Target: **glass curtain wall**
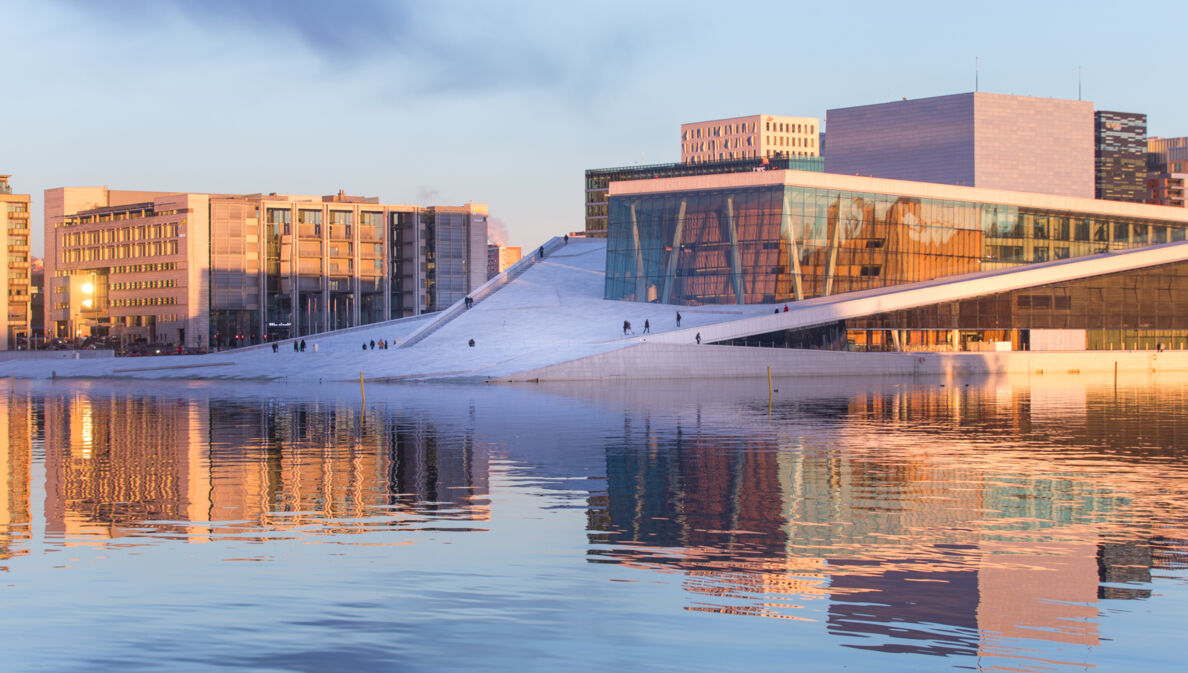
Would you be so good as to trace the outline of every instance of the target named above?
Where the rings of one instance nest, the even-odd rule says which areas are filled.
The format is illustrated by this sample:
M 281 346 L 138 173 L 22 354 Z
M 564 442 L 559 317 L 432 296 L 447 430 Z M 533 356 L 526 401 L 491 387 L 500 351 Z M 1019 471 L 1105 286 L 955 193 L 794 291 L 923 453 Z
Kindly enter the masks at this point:
M 1074 334 L 1078 346 L 1060 349 L 1123 350 L 1163 348 L 1177 350 L 1188 348 L 1188 261 L 970 298 L 899 311 L 888 312 L 800 330 L 790 330 L 756 335 L 725 342 L 734 345 L 862 351 L 912 350 L 993 350 L 985 345 L 995 342 L 1010 342 L 1012 350 L 1030 348 L 1036 330 L 1084 332 L 1083 339 Z
M 619 196 L 610 199 L 605 295 L 607 299 L 692 305 L 731 303 L 776 303 L 900 284 L 1017 265 L 1185 240 L 1184 223 L 1137 220 L 986 204 L 778 185 L 767 187 Z
M 290 283 L 287 272 L 289 261 L 286 256 L 282 260 L 282 251 L 289 249 L 283 243 L 291 234 L 291 211 L 287 208 L 267 208 L 264 235 L 265 260 L 264 273 L 265 302 L 267 335 L 269 340 L 288 339 L 296 334 L 292 329 L 292 304 L 290 294 Z

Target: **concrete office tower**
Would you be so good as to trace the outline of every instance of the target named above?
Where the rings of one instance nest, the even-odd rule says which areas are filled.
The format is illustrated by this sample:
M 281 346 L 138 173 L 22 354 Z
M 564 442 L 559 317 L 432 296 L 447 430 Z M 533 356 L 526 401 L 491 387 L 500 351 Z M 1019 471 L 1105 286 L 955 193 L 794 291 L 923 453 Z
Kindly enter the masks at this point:
M 486 206 L 434 207 L 382 204 L 376 199 L 340 194 L 320 197 L 272 194 L 233 195 L 123 191 L 87 187 L 46 190 L 45 326 L 52 338 L 108 337 L 124 345 L 151 344 L 197 348 L 228 347 L 296 337 L 438 310 L 455 302 L 486 280 Z
M 766 115 L 749 116 L 681 124 L 681 163 L 699 163 L 754 158 L 797 157 L 819 156 L 819 120 L 815 118 Z
M 8 179 L 11 175 L 0 175 L 0 231 L 4 232 L 8 259 L 0 267 L 0 285 L 3 289 L 3 306 L 0 310 L 0 351 L 27 347 L 21 344 L 30 336 L 30 242 L 29 213 L 31 200 L 29 195 L 13 194 Z
M 1107 111 L 1097 111 L 1094 116 L 1095 124 L 1095 152 L 1096 198 L 1101 199 L 1142 203 L 1147 201 L 1147 118 L 1145 114 Z
M 522 258 L 522 249 L 518 246 L 509 246 L 497 244 L 488 244 L 487 278 L 490 279 L 502 272 L 517 262 Z
M 1090 102 L 971 92 L 961 94 L 829 110 L 826 119 L 829 148 L 824 160 L 826 172 L 1088 198 L 1095 197 L 1094 105 Z

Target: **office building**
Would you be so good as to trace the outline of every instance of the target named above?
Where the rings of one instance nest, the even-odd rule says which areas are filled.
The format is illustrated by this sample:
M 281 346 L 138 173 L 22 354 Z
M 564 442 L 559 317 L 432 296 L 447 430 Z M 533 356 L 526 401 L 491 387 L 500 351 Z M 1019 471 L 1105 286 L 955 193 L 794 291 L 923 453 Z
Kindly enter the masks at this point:
M 488 244 L 487 279 L 492 278 L 505 270 L 520 260 L 522 256 L 522 251 L 520 247 L 516 246 L 509 246 L 498 244 Z
M 825 172 L 1058 195 L 1092 199 L 1096 195 L 1094 111 L 1090 102 L 972 92 L 959 94 L 828 110 L 826 120 L 829 150 L 825 157 Z
M 455 208 L 382 204 L 376 199 L 340 194 L 320 197 L 273 194 L 238 195 L 123 191 L 85 187 L 46 190 L 46 329 L 52 336 L 71 338 L 105 337 L 126 344 L 165 344 L 199 349 L 228 347 L 301 336 L 438 310 L 459 300 L 485 280 L 486 207 L 477 203 Z
M 0 175 L 0 229 L 5 235 L 7 258 L 0 272 L 0 287 L 4 287 L 4 305 L 0 312 L 3 322 L 0 332 L 0 350 L 23 348 L 30 335 L 30 237 L 29 216 L 31 199 L 29 195 L 13 194 L 9 181 L 10 175 Z
M 703 163 L 741 159 L 819 156 L 819 120 L 815 118 L 768 115 L 753 115 L 732 118 L 681 124 L 681 163 Z
M 1171 174 L 1159 173 L 1151 173 L 1146 180 L 1146 202 L 1151 204 L 1178 207 L 1185 207 L 1185 178 L 1188 178 L 1188 174 L 1182 173 Z
M 1161 137 L 1147 138 L 1146 171 L 1146 202 L 1154 204 L 1182 207 L 1186 205 L 1184 197 L 1185 182 L 1188 177 L 1188 137 L 1165 138 Z
M 620 181 L 713 174 L 788 169 L 820 172 L 824 170 L 824 161 L 819 157 L 793 157 L 783 156 L 772 158 L 755 158 L 697 163 L 677 163 L 595 169 L 585 170 L 585 237 L 604 238 L 606 234 L 608 195 L 609 184 L 613 181 Z
M 1145 114 L 1107 111 L 1098 111 L 1094 113 L 1095 145 L 1096 198 L 1141 203 L 1147 201 L 1147 119 Z

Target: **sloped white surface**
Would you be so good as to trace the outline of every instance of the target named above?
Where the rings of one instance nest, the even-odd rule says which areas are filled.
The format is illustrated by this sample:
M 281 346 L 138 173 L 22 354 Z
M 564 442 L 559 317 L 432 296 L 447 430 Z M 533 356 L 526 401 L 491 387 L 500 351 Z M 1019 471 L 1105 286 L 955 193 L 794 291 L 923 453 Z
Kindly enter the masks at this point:
M 605 241 L 574 239 L 510 283 L 411 348 L 361 349 L 364 343 L 385 338 L 394 345 L 433 318 L 433 315 L 306 338 L 307 351 L 295 354 L 286 342 L 276 354 L 268 347 L 255 347 L 207 355 L 109 359 L 103 360 L 0 362 L 0 376 L 14 375 L 21 378 L 88 377 L 271 379 L 295 381 L 354 380 L 361 374 L 368 379 L 490 378 L 553 364 L 628 346 L 650 337 L 641 333 L 647 319 L 654 334 L 675 330 L 676 306 L 602 300 L 604 288 Z M 771 306 L 730 306 L 680 307 L 683 327 L 698 327 L 772 312 Z M 624 338 L 622 332 L 623 320 L 630 320 L 636 335 Z M 473 349 L 466 344 L 471 337 L 477 342 Z

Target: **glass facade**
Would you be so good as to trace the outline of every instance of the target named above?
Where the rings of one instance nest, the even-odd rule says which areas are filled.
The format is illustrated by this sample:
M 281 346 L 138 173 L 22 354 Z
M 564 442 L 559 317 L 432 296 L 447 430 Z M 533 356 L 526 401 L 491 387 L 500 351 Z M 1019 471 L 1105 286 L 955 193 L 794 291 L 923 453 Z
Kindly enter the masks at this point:
M 1141 203 L 1146 201 L 1147 153 L 1147 118 L 1145 114 L 1107 111 L 1096 111 L 1095 116 L 1095 166 L 1096 198 Z
M 1188 348 L 1188 262 L 1182 262 L 993 294 L 863 317 L 811 328 L 762 334 L 725 342 L 734 345 L 861 351 L 895 351 L 899 350 L 962 351 L 993 350 L 988 344 L 1009 341 L 1011 350 L 1028 350 L 1036 340 L 1036 330 L 1044 330 L 1066 341 L 1063 349 L 1122 350 L 1166 348 L 1176 350 Z
M 820 157 L 776 157 L 772 158 L 754 158 L 698 163 L 678 163 L 598 169 L 590 169 L 585 172 L 585 232 L 588 237 L 600 238 L 607 236 L 608 200 L 609 184 L 613 181 L 621 181 L 729 173 L 751 172 L 759 170 L 780 170 L 787 169 L 818 172 L 824 171 L 824 159 Z
M 1185 222 L 1145 220 L 1001 205 L 783 185 L 619 196 L 610 198 L 605 295 L 608 299 L 690 305 L 782 302 L 933 279 L 953 275 L 1185 240 Z

